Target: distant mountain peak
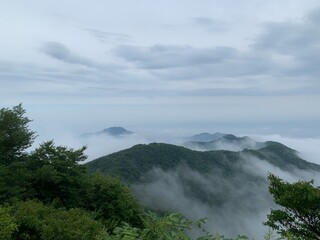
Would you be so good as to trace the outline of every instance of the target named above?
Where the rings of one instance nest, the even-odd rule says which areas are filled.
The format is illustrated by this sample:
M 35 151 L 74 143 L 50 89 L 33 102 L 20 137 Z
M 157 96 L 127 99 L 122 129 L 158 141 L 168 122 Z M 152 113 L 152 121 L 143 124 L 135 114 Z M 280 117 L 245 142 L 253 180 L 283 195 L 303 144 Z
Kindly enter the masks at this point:
M 86 137 L 97 136 L 106 135 L 114 137 L 120 137 L 130 135 L 134 133 L 134 132 L 128 130 L 122 127 L 116 126 L 112 127 L 106 128 L 101 131 L 92 133 L 87 133 L 82 135 L 82 137 Z
M 216 140 L 221 138 L 226 135 L 226 134 L 218 132 L 211 134 L 212 133 L 202 132 L 204 133 L 197 134 L 190 137 L 188 138 L 192 141 L 204 142 L 208 142 Z
M 103 133 L 115 136 L 124 135 L 129 135 L 134 133 L 122 127 L 116 126 L 115 127 L 111 127 L 103 129 L 101 132 L 98 133 Z
M 226 140 L 232 140 L 230 141 L 234 140 L 238 140 L 239 138 L 232 134 L 227 134 L 222 137 L 222 138 Z
M 210 138 L 211 137 L 217 137 L 216 138 L 210 141 L 202 141 L 198 139 L 197 141 L 188 141 L 183 144 L 186 147 L 195 150 L 205 151 L 216 150 L 242 151 L 243 150 L 247 148 L 248 149 L 258 149 L 265 146 L 265 143 L 257 142 L 250 138 L 246 136 L 242 137 L 238 137 L 232 134 L 225 134 L 218 133 L 214 134 L 211 134 Z

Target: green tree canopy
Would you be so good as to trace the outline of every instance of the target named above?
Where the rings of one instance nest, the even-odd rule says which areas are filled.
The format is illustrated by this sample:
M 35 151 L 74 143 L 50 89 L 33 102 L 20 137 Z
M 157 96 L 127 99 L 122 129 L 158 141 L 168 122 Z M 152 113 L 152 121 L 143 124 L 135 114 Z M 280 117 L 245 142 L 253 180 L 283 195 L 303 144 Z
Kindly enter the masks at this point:
M 280 209 L 272 209 L 268 216 L 268 220 L 265 224 L 276 230 L 284 236 L 289 234 L 301 239 L 320 239 L 320 189 L 313 186 L 313 181 L 308 182 L 302 181 L 294 183 L 289 183 L 271 174 L 268 176 L 269 182 L 269 190 L 273 197 L 276 204 L 280 205 Z
M 123 222 L 125 222 L 135 227 L 142 227 L 142 223 L 141 216 L 144 214 L 143 209 L 139 203 L 135 199 L 131 193 L 130 189 L 118 179 L 108 176 L 103 175 L 98 172 L 89 176 L 89 181 L 87 187 L 87 194 L 84 207 L 89 210 L 96 212 L 97 216 L 96 218 L 102 220 L 111 229 L 117 226 Z
M 69 240 L 73 239 L 82 240 L 94 239 L 102 234 L 102 236 L 105 232 L 103 225 L 97 221 L 94 220 L 94 215 L 90 213 L 77 208 L 67 210 L 63 208 L 56 208 L 51 205 L 45 205 L 40 202 L 34 201 L 28 201 L 24 202 L 16 202 L 11 209 L 11 216 L 14 217 L 17 230 L 13 232 L 13 239 L 25 239 L 54 240 Z
M 13 233 L 17 228 L 17 224 L 15 223 L 15 219 L 10 213 L 10 207 L 0 206 L 0 240 L 7 240 L 11 239 Z
M 87 177 L 86 167 L 78 163 L 86 159 L 84 153 L 85 147 L 76 150 L 62 146 L 56 146 L 53 141 L 43 142 L 35 151 L 30 154 L 26 164 L 28 172 L 33 172 L 30 176 L 29 183 L 33 193 L 33 197 L 40 200 L 45 203 L 49 203 L 57 199 L 61 204 L 63 206 L 68 208 L 80 206 L 86 191 Z
M 52 207 L 59 208 L 65 208 L 69 214 L 73 214 L 72 208 L 83 209 L 80 211 L 95 212 L 94 219 L 101 224 L 110 227 L 109 232 L 123 221 L 127 222 L 133 226 L 141 226 L 142 223 L 140 217 L 144 212 L 131 193 L 130 189 L 118 180 L 101 174 L 88 174 L 86 166 L 80 163 L 86 159 L 84 152 L 86 148 L 74 149 L 63 146 L 56 146 L 53 141 L 48 141 L 43 143 L 33 151 L 25 151 L 32 144 L 36 134 L 28 128 L 31 120 L 24 116 L 25 112 L 21 105 L 19 105 L 10 109 L 6 108 L 0 109 L 0 204 L 4 204 L 8 203 L 12 205 L 16 208 L 15 201 L 28 202 L 27 206 L 32 206 L 42 208 L 48 204 Z M 29 202 L 30 200 L 34 200 L 38 201 L 39 205 Z M 19 233 L 24 229 L 19 227 Z M 7 234 L 5 230 L 1 231 L 5 234 Z M 45 218 L 41 218 L 41 223 Z
M 29 129 L 28 125 L 31 121 L 29 118 L 25 117 L 25 111 L 20 103 L 20 105 L 16 106 L 11 109 L 5 108 L 0 109 L 0 164 L 8 164 L 18 158 L 22 156 L 25 150 L 32 145 L 35 137 L 35 133 Z

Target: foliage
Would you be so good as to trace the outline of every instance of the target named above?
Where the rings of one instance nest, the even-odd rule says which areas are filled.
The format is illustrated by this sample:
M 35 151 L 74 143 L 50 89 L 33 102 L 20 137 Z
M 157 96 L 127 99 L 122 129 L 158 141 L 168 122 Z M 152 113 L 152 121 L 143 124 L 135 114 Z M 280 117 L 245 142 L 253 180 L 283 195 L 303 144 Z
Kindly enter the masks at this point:
M 7 240 L 11 239 L 12 234 L 17 228 L 17 224 L 15 223 L 15 219 L 10 213 L 10 208 L 4 206 L 0 206 L 0 240 Z
M 313 181 L 307 182 L 301 181 L 294 183 L 289 183 L 271 174 L 268 176 L 269 182 L 269 190 L 273 197 L 275 203 L 281 206 L 280 209 L 273 209 L 268 216 L 268 220 L 265 224 L 276 230 L 284 236 L 291 237 L 295 237 L 298 239 L 320 239 L 320 189 L 313 186 Z
M 191 240 L 189 233 L 196 228 L 201 231 L 201 236 L 196 239 L 198 240 L 233 240 L 218 234 L 214 235 L 207 232 L 203 227 L 205 223 L 205 219 L 202 219 L 195 221 L 190 220 L 185 218 L 182 214 L 174 213 L 160 217 L 154 213 L 148 212 L 143 218 L 144 225 L 145 227 L 141 229 L 132 227 L 126 223 L 121 227 L 117 227 L 111 235 L 98 239 L 101 240 Z M 248 240 L 247 236 L 239 236 L 234 240 Z
M 63 208 L 55 208 L 49 205 L 47 206 L 39 202 L 33 201 L 28 201 L 24 202 L 17 202 L 12 208 L 12 214 L 16 220 L 18 226 L 16 231 L 13 236 L 16 239 L 25 239 L 62 240 L 77 239 L 81 240 L 92 239 L 102 234 L 104 231 L 103 225 L 93 219 L 93 215 L 80 209 L 73 209 L 67 210 Z
M 24 150 L 31 146 L 35 137 L 35 133 L 29 129 L 28 124 L 31 120 L 24 116 L 25 112 L 21 105 L 16 106 L 11 109 L 5 108 L 0 109 L 0 164 L 8 164 L 17 159 L 23 156 Z
M 40 202 L 46 204 L 55 204 L 50 207 L 67 208 L 69 214 L 73 214 L 73 208 L 80 208 L 86 211 L 95 211 L 95 220 L 106 224 L 111 230 L 123 221 L 125 221 L 135 226 L 141 226 L 142 223 L 139 215 L 143 213 L 143 210 L 132 195 L 128 187 L 117 180 L 112 178 L 97 174 L 92 175 L 87 173 L 87 167 L 79 163 L 87 158 L 84 154 L 85 147 L 78 149 L 74 149 L 63 146 L 56 146 L 53 141 L 44 142 L 32 152 L 27 152 L 26 148 L 32 144 L 34 139 L 34 132 L 30 131 L 28 127 L 29 119 L 24 116 L 25 110 L 20 105 L 11 109 L 4 108 L 0 110 L 0 157 L 3 161 L 0 164 L 0 204 L 9 203 L 13 203 L 18 200 L 22 202 L 35 199 Z
M 96 219 L 105 220 L 105 224 L 111 229 L 118 225 L 122 222 L 127 222 L 133 226 L 137 226 L 142 227 L 142 222 L 140 216 L 144 211 L 134 198 L 131 193 L 128 187 L 122 183 L 118 179 L 103 175 L 98 172 L 89 176 L 89 180 L 87 188 L 87 194 L 85 208 L 91 211 L 96 212 Z
M 32 175 L 32 172 L 28 171 L 25 162 L 20 162 L 16 161 L 8 165 L 0 166 L 0 204 L 5 202 L 12 201 L 12 199 L 27 199 L 33 197 L 33 191 L 31 187 L 31 182 L 29 181 Z
M 63 207 L 77 207 L 82 202 L 79 202 L 85 191 L 87 174 L 85 166 L 78 164 L 78 162 L 85 159 L 83 152 L 85 148 L 77 150 L 59 146 L 55 146 L 53 142 L 49 141 L 42 144 L 33 152 L 25 156 L 23 161 L 15 161 L 10 164 L 1 167 L 0 172 L 0 202 L 10 201 L 14 198 L 19 200 L 36 199 L 40 200 L 45 203 L 49 203 L 57 199 Z
M 29 180 L 34 196 L 32 197 L 40 200 L 45 203 L 49 203 L 54 200 L 58 200 L 62 206 L 69 208 L 81 205 L 82 201 L 82 197 L 85 193 L 86 182 L 87 180 L 86 167 L 77 163 L 86 159 L 84 153 L 85 147 L 76 150 L 62 146 L 55 146 L 52 140 L 47 142 L 43 143 L 35 151 L 31 153 L 27 163 L 27 170 L 33 173 Z

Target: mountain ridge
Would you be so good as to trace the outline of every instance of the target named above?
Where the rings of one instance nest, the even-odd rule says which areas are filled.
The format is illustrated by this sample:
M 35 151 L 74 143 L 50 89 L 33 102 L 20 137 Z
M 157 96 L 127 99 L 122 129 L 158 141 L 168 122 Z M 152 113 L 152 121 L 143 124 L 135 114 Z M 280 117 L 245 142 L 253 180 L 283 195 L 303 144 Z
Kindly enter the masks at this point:
M 224 134 L 224 135 L 214 140 L 205 142 L 199 141 L 188 141 L 183 143 L 183 147 L 184 146 L 191 149 L 201 151 L 220 150 L 241 151 L 245 149 L 252 149 L 256 150 L 265 146 L 265 143 L 261 142 L 257 142 L 247 136 L 242 137 L 238 137 L 232 134 Z
M 288 170 L 295 168 L 306 170 L 315 170 L 320 171 L 320 166 L 316 164 L 308 162 L 298 156 L 296 151 L 280 143 L 270 141 L 265 143 L 266 146 L 256 150 L 248 149 L 237 152 L 225 150 L 214 150 L 202 152 L 189 149 L 182 146 L 178 146 L 170 144 L 161 143 L 139 144 L 127 149 L 101 157 L 86 164 L 91 171 L 98 170 L 105 174 L 117 175 L 123 178 L 127 182 L 136 182 L 145 172 L 149 171 L 154 167 L 159 167 L 165 170 L 176 168 L 180 164 L 186 164 L 193 169 L 202 172 L 207 172 L 214 167 L 219 167 L 223 168 L 232 167 L 232 163 L 242 161 L 245 155 L 250 155 L 256 157 L 284 170 Z
M 97 159 L 87 164 L 89 171 L 93 172 L 98 170 L 104 174 L 119 177 L 128 184 L 139 201 L 148 209 L 161 212 L 182 212 L 186 217 L 195 218 L 208 217 L 208 223 L 218 229 L 222 229 L 226 226 L 232 226 L 226 230 L 228 234 L 236 234 L 244 230 L 243 222 L 247 228 L 245 232 L 252 230 L 252 222 L 259 222 L 264 221 L 258 216 L 263 216 L 274 206 L 268 190 L 267 173 L 275 171 L 279 174 L 293 178 L 304 176 L 308 178 L 313 175 L 305 175 L 313 172 L 317 175 L 320 171 L 320 166 L 306 161 L 298 156 L 298 152 L 280 143 L 270 141 L 264 142 L 265 146 L 259 149 L 246 149 L 237 152 L 224 150 L 196 151 L 180 146 L 162 143 L 140 144 L 132 147 Z

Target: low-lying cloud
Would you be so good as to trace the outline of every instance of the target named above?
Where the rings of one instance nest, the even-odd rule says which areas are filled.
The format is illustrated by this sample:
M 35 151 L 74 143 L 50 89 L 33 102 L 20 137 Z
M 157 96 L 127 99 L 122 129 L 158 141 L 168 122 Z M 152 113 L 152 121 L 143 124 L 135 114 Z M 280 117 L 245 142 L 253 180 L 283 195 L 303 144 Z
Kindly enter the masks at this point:
M 86 146 L 87 148 L 85 152 L 87 156 L 87 160 L 84 162 L 87 162 L 103 156 L 129 148 L 137 144 L 146 144 L 150 141 L 144 137 L 137 134 L 133 134 L 120 137 L 115 137 L 108 135 L 95 135 L 88 137 L 84 137 L 76 136 L 69 134 L 60 134 L 52 138 L 57 145 L 61 145 L 66 146 L 77 149 L 83 147 L 81 146 Z M 49 139 L 40 138 L 42 139 L 36 141 L 34 145 L 33 145 L 32 149 L 36 148 L 42 141 L 45 141 Z
M 264 235 L 268 230 L 263 224 L 271 208 L 277 207 L 272 201 L 272 197 L 268 192 L 268 186 L 267 177 L 268 173 L 272 173 L 290 182 L 301 180 L 308 180 L 315 179 L 315 184 L 318 184 L 320 179 L 318 173 L 298 170 L 293 170 L 292 172 L 284 171 L 266 161 L 257 158 L 250 155 L 243 155 L 242 160 L 237 167 L 239 171 L 233 173 L 226 178 L 218 170 L 212 170 L 210 174 L 200 173 L 185 166 L 181 166 L 170 171 L 165 171 L 159 168 L 155 168 L 147 174 L 148 178 L 153 180 L 151 182 L 133 185 L 133 189 L 135 193 L 145 206 L 155 210 L 159 209 L 167 211 L 181 212 L 187 217 L 193 219 L 198 219 L 204 217 L 208 218 L 206 228 L 211 232 L 218 232 L 229 237 L 233 237 L 239 234 L 244 234 L 257 239 L 262 239 Z M 194 189 L 190 191 L 190 186 L 196 186 L 196 195 L 191 194 Z M 201 195 L 201 190 L 206 196 L 210 196 L 209 200 Z

